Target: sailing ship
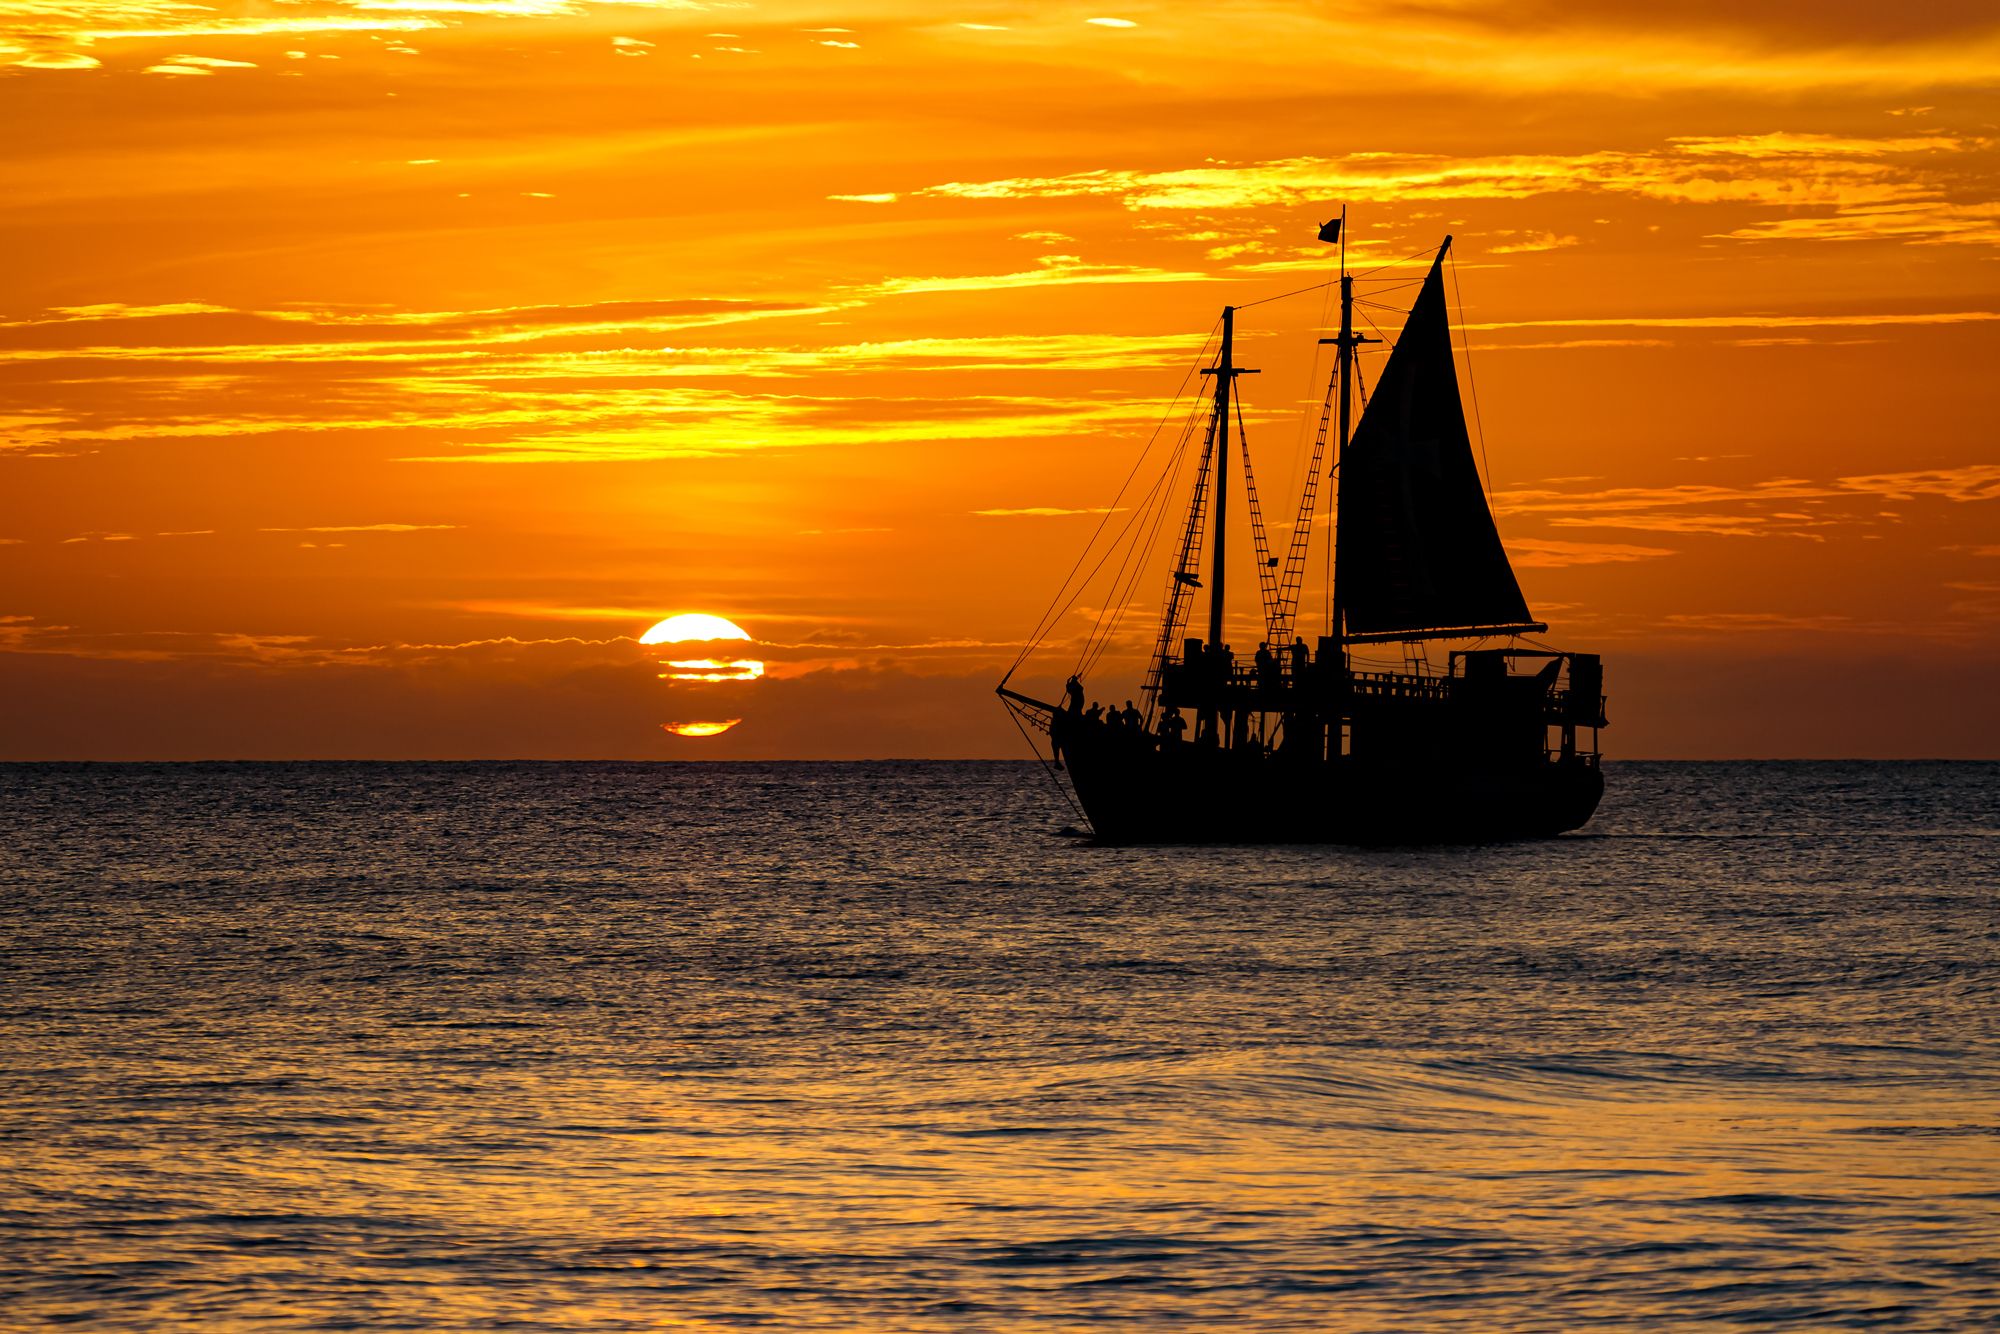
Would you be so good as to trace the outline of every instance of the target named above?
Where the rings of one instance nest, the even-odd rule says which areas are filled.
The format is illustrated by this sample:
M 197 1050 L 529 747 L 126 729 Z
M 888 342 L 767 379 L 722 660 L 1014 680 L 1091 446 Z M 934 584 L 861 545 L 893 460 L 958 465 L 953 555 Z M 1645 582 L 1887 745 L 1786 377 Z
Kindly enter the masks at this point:
M 1340 246 L 1340 318 L 1333 366 L 1285 557 L 1272 556 L 1250 466 L 1237 380 L 1256 371 L 1235 364 L 1237 307 L 1223 308 L 1204 417 L 1190 414 L 1187 441 L 1201 446 L 1138 708 L 1085 709 L 1083 674 L 1104 650 L 1089 643 L 1058 704 L 1012 689 L 1009 682 L 1053 622 L 1047 617 L 997 692 L 1024 728 L 1046 734 L 1051 768 L 1064 771 L 1095 837 L 1105 843 L 1215 842 L 1460 843 L 1554 836 L 1587 823 L 1603 792 L 1597 731 L 1607 724 L 1600 657 L 1544 646 L 1499 536 L 1473 454 L 1456 371 L 1443 276 L 1452 238 L 1440 244 L 1370 394 L 1358 381 L 1364 337 L 1355 331 L 1356 279 L 1348 270 L 1341 214 L 1319 236 Z M 1231 421 L 1242 459 L 1264 618 L 1257 652 L 1240 656 L 1225 638 Z M 1321 476 L 1335 484 L 1334 526 L 1323 629 L 1309 647 L 1297 622 Z M 1186 634 L 1198 595 L 1206 594 L 1206 635 Z M 1397 644 L 1405 654 L 1400 667 L 1360 660 Z

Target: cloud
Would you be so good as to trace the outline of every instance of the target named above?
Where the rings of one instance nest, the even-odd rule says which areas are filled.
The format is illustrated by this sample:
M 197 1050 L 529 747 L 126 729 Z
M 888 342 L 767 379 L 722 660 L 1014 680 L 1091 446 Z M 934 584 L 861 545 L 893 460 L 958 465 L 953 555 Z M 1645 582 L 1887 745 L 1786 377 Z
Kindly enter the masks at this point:
M 1076 508 L 1044 507 L 1027 507 L 1023 508 L 996 508 L 969 511 L 975 515 L 985 517 L 1059 517 L 1083 515 L 1097 515 L 1124 512 L 1126 507 L 1098 507 Z
M 0 652 L 0 694 L 46 703 L 0 733 L 0 759 L 425 758 L 439 759 L 852 758 L 1026 757 L 1018 737 L 993 699 L 990 671 L 923 674 L 867 665 L 744 682 L 660 682 L 654 665 L 628 645 L 496 640 L 482 645 L 406 646 L 341 657 L 297 636 L 243 636 L 200 657 L 87 657 L 51 652 Z M 692 738 L 672 735 L 664 723 L 741 719 L 726 735 Z
M 0 428 L 6 448 L 48 454 L 188 440 L 312 433 L 395 432 L 403 459 L 523 463 L 709 457 L 746 451 L 871 443 L 1024 440 L 1141 429 L 1157 420 L 1156 378 L 1123 394 L 1101 380 L 1105 373 L 1183 368 L 1201 345 L 1200 336 L 1083 333 L 914 338 L 817 344 L 813 328 L 799 342 L 746 341 L 744 332 L 908 295 L 1033 285 L 1203 280 L 1208 275 L 1138 266 L 1088 264 L 1072 255 L 1048 255 L 1025 273 L 904 279 L 816 302 L 698 298 L 425 310 L 303 305 L 240 310 L 205 301 L 74 303 L 0 324 L 0 368 L 36 367 Z M 1473 331 L 1707 329 L 1792 330 L 1999 321 L 2000 312 L 1965 310 L 1784 316 L 1608 317 L 1474 322 Z M 1041 393 L 965 393 L 962 386 L 887 394 L 858 380 L 886 372 L 940 376 L 1028 375 Z M 1049 376 L 1089 372 L 1099 379 L 1051 389 Z M 1558 344 L 1654 342 L 1643 338 L 1559 339 Z M 787 383 L 811 378 L 811 393 Z
M 1201 272 L 1167 270 L 1144 265 L 1090 264 L 1073 255 L 1043 256 L 1037 269 L 1003 274 L 894 278 L 868 285 L 860 290 L 877 295 L 973 291 L 1013 290 L 1025 287 L 1089 284 L 1212 282 L 1213 275 Z
M 54 307 L 40 317 L 0 322 L 0 329 L 27 329 L 50 325 L 120 320 L 160 320 L 197 316 L 229 316 L 231 320 L 185 321 L 186 328 L 196 329 L 226 325 L 251 326 L 269 342 L 297 336 L 266 327 L 271 323 L 373 331 L 407 341 L 449 333 L 461 336 L 477 333 L 489 341 L 532 341 L 563 336 L 681 330 L 760 319 L 827 314 L 841 308 L 833 304 L 733 298 L 686 298 L 678 299 L 635 299 L 567 305 L 544 304 L 459 310 L 400 311 L 339 306 L 245 309 L 198 301 L 141 305 L 114 303 Z
M 1893 154 L 1931 153 L 1960 151 L 1967 147 L 1967 140 L 1943 135 L 1878 137 L 1872 138 L 1839 136 L 1815 133 L 1770 132 L 1721 136 L 1675 136 L 1669 140 L 1680 152 L 1701 156 L 1724 156 L 1763 159 L 1775 157 L 1880 157 Z
M 1236 163 L 1214 161 L 1172 170 L 1098 168 L 1061 175 L 944 182 L 918 191 L 921 196 L 969 200 L 1105 198 L 1134 211 L 1231 211 L 1315 205 L 1328 198 L 1377 202 L 1515 200 L 1560 193 L 1603 194 L 1685 204 L 1752 206 L 1786 210 L 1788 214 L 1718 234 L 1735 239 L 1915 239 L 1983 244 L 1995 242 L 2000 209 L 1982 197 L 1954 198 L 1953 161 L 1970 165 L 1993 145 L 1984 138 L 1942 135 L 1869 138 L 1772 131 L 1764 134 L 1671 139 L 1649 150 L 1606 149 L 1570 154 L 1458 155 L 1374 152 Z M 1495 253 L 1572 244 L 1575 240 L 1550 233 L 1540 240 L 1495 247 Z M 1796 216 L 1799 209 L 1829 210 L 1824 216 Z
M 1564 568 L 1570 566 L 1637 562 L 1675 555 L 1672 549 L 1620 544 L 1571 542 L 1552 539 L 1512 539 L 1505 543 L 1513 564 L 1520 568 Z
M 315 533 L 388 532 L 399 533 L 460 529 L 463 525 L 434 523 L 421 524 L 386 522 L 383 523 L 289 527 L 261 527 L 258 532 Z
M 841 381 L 892 371 L 930 375 L 1023 372 L 1045 385 L 1049 374 L 1184 366 L 1200 337 L 1076 334 L 907 339 L 832 345 L 718 345 L 684 340 L 686 331 L 839 309 L 828 305 L 691 301 L 415 312 L 289 309 L 243 312 L 193 302 L 159 306 L 76 307 L 0 327 L 0 365 L 63 363 L 59 377 L 37 373 L 34 385 L 65 385 L 59 411 L 26 406 L 0 421 L 8 447 L 42 453 L 184 439 L 266 436 L 294 432 L 397 432 L 409 457 L 514 462 L 711 456 L 753 449 L 907 440 L 992 440 L 1135 427 L 1158 413 L 1152 398 L 1104 398 L 1101 385 L 1079 385 L 1075 394 L 854 393 Z M 748 386 L 809 376 L 825 385 L 817 394 Z
M 1578 191 L 1636 195 L 1672 202 L 1731 202 L 1781 205 L 1885 203 L 1932 194 L 1917 166 L 1858 159 L 1850 153 L 1756 159 L 1733 165 L 1671 144 L 1654 151 L 1599 150 L 1590 153 L 1461 157 L 1427 154 L 1356 153 L 1340 158 L 1305 157 L 1243 164 L 1217 163 L 1165 172 L 1102 168 L 1053 177 L 1025 177 L 937 184 L 919 193 L 948 198 L 1003 199 L 1109 196 L 1131 209 L 1199 210 L 1313 205 L 1327 198 L 1399 201 L 1527 198 L 1548 193 Z
M 1825 215 L 1769 219 L 1716 234 L 1725 239 L 1768 242 L 1797 241 L 1897 241 L 1918 244 L 2000 245 L 2000 204 L 1923 202 L 1844 209 Z
M 18 68 L 59 71 L 88 70 L 101 68 L 102 62 L 98 58 L 74 51 L 23 51 L 19 48 L 0 47 L 0 64 L 10 64 Z
M 1741 314 L 1702 316 L 1561 317 L 1506 321 L 1471 321 L 1458 326 L 1466 330 L 1483 331 L 1536 328 L 1653 328 L 1676 329 L 1802 328 L 1946 325 L 2000 321 L 2000 311 L 1961 310 L 1933 312 L 1863 312 L 1789 315 Z
M 160 64 L 146 67 L 144 72 L 152 74 L 194 76 L 211 76 L 213 71 L 209 69 L 175 64 Z
M 190 66 L 211 69 L 244 68 L 258 68 L 254 62 L 190 55 L 179 55 L 166 58 L 168 63 L 181 66 Z
M 1874 507 L 1885 501 L 1909 501 L 1927 497 L 1961 504 L 2000 500 L 2000 464 L 1973 463 L 1956 467 L 1838 477 L 1825 482 L 1787 477 L 1740 486 L 1696 483 L 1657 487 L 1620 487 L 1589 491 L 1546 489 L 1501 489 L 1492 495 L 1496 510 L 1503 514 L 1534 515 L 1559 528 L 1588 527 L 1735 537 L 1814 536 L 1813 529 L 1875 523 L 1883 517 Z M 1813 504 L 1865 500 L 1872 506 L 1867 514 L 1806 512 L 1797 502 Z
M 1668 627 L 1680 629 L 1733 632 L 1760 631 L 1848 632 L 1869 629 L 1848 616 L 1839 614 L 1804 614 L 1782 611 L 1670 613 L 1663 618 Z M 1874 627 L 1880 632 L 1893 633 L 1891 626 Z
M 698 13 L 709 6 L 694 0 L 333 0 L 299 5 L 289 14 L 227 13 L 187 0 L 78 0 L 60 5 L 27 0 L 6 7 L 6 26 L 0 37 L 0 63 L 41 70 L 101 69 L 101 61 L 87 52 L 104 44 L 201 38 L 243 39 L 270 36 L 411 34 L 444 30 L 474 21 L 587 20 L 629 10 Z M 189 75 L 248 63 L 201 57 L 173 57 L 147 68 L 147 72 Z M 408 46 L 390 45 L 382 49 L 401 54 L 415 54 Z
M 1837 481 L 1842 489 L 1870 494 L 1889 500 L 1907 500 L 1929 495 L 1960 503 L 2000 499 L 2000 463 L 1980 463 L 1957 467 L 1843 477 Z
M 1579 244 L 1579 238 L 1573 235 L 1559 235 L 1547 231 L 1528 236 L 1521 240 L 1488 247 L 1486 253 L 1495 254 L 1526 253 L 1546 251 L 1571 247 Z

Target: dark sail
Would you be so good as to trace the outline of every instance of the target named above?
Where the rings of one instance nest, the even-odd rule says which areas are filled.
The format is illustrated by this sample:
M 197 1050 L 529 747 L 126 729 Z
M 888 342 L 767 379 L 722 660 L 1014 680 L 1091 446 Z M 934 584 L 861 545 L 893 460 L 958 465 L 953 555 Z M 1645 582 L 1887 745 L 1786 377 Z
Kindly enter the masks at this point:
M 1475 466 L 1455 374 L 1442 274 L 1441 248 L 1340 462 L 1336 560 L 1339 598 L 1350 638 L 1429 630 L 1516 627 L 1530 623 L 1530 614 L 1494 525 Z

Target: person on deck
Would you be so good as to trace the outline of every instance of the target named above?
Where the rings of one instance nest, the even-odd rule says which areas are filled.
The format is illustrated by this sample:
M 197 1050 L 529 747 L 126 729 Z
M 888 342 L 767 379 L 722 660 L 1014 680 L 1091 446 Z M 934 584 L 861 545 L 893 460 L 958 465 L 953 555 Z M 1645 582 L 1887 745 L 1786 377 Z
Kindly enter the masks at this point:
M 1050 731 L 1052 760 L 1058 768 L 1063 767 L 1065 752 L 1074 735 L 1074 729 L 1083 719 L 1084 693 L 1080 677 L 1072 673 L 1065 685 L 1064 704 L 1050 719 Z
M 1178 708 L 1170 708 L 1160 722 L 1159 730 L 1163 743 L 1168 746 L 1176 746 L 1182 742 L 1187 725 Z
M 1260 689 L 1275 689 L 1278 683 L 1278 661 L 1268 643 L 1260 643 L 1254 658 L 1256 677 Z
M 1103 722 L 1104 705 L 1094 701 L 1084 715 L 1085 720 L 1094 724 Z
M 1207 649 L 1206 675 L 1210 702 L 1207 711 L 1210 720 L 1209 735 L 1205 738 L 1198 734 L 1197 742 L 1221 746 L 1230 725 L 1231 709 L 1226 701 L 1233 676 L 1233 654 L 1228 645 L 1213 641 Z
M 1143 735 L 1144 729 L 1142 715 L 1135 708 L 1132 701 L 1128 699 L 1122 712 L 1121 721 L 1125 729 L 1131 734 L 1135 736 Z
M 1290 663 L 1292 676 L 1295 684 L 1303 684 L 1308 674 L 1311 658 L 1309 649 L 1302 637 L 1296 635 L 1290 649 Z

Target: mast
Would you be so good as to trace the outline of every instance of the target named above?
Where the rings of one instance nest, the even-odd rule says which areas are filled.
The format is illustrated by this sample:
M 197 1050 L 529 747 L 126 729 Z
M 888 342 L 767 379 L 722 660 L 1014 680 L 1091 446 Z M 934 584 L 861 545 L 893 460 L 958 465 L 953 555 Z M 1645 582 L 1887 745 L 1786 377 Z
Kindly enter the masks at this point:
M 1221 344 L 1216 366 L 1202 371 L 1203 375 L 1216 377 L 1214 404 L 1214 543 L 1211 570 L 1208 635 L 1210 644 L 1221 644 L 1225 587 L 1226 519 L 1229 425 L 1234 377 L 1260 372 L 1236 367 L 1233 360 L 1233 335 L 1235 307 L 1226 306 L 1223 310 Z
M 1353 313 L 1353 278 L 1344 271 L 1345 231 L 1344 226 L 1341 250 L 1341 324 L 1337 348 L 1339 396 L 1338 409 L 1338 429 L 1333 465 L 1336 478 L 1351 433 L 1351 384 L 1354 358 Z M 1339 529 L 1339 505 L 1335 502 L 1335 525 L 1336 560 L 1334 566 L 1330 631 L 1345 661 L 1344 610 L 1340 595 L 1340 563 L 1337 556 Z
M 1230 399 L 1235 370 L 1233 363 L 1233 330 L 1235 307 L 1225 305 L 1222 316 L 1222 334 L 1217 366 L 1210 372 L 1216 379 L 1214 410 L 1216 426 L 1216 447 L 1214 453 L 1214 532 L 1209 607 L 1208 642 L 1213 645 L 1222 643 L 1226 560 L 1226 525 Z
M 1338 338 L 1320 340 L 1322 344 L 1330 342 L 1337 344 L 1338 432 L 1330 475 L 1335 477 L 1334 542 L 1329 633 L 1339 646 L 1344 666 L 1347 641 L 1344 606 L 1340 593 L 1341 562 L 1338 547 L 1344 527 L 1340 520 L 1340 470 L 1352 433 L 1352 387 L 1359 345 L 1381 340 L 1356 335 L 1353 328 L 1354 278 L 1345 271 L 1346 240 L 1346 209 L 1344 204 L 1337 224 L 1340 252 L 1341 323 Z

